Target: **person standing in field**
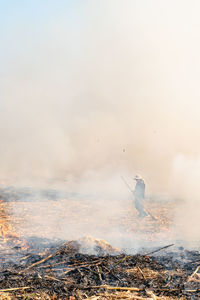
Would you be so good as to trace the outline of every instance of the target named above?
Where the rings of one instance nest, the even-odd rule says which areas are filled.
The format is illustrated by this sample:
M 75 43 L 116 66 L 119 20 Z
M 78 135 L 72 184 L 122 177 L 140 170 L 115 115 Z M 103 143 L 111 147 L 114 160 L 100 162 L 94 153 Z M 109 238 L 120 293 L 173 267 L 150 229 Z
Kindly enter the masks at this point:
M 143 218 L 143 217 L 147 216 L 147 214 L 144 209 L 145 190 L 145 183 L 141 176 L 140 175 L 136 175 L 134 178 L 135 181 L 136 179 L 136 184 L 135 188 L 133 192 L 134 196 L 134 202 L 135 208 L 136 208 L 138 212 L 138 216 L 139 218 Z

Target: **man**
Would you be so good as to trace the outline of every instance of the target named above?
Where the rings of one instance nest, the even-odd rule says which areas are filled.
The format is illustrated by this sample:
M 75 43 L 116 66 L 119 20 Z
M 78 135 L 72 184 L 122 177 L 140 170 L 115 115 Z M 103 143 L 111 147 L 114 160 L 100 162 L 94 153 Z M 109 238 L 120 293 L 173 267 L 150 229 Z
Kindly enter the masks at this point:
M 147 214 L 144 209 L 143 204 L 143 203 L 145 196 L 145 183 L 141 176 L 137 175 L 136 175 L 134 179 L 135 181 L 136 179 L 136 184 L 135 188 L 133 192 L 134 196 L 134 203 L 135 207 L 137 210 L 139 214 L 138 215 L 139 218 L 142 218 L 146 216 Z

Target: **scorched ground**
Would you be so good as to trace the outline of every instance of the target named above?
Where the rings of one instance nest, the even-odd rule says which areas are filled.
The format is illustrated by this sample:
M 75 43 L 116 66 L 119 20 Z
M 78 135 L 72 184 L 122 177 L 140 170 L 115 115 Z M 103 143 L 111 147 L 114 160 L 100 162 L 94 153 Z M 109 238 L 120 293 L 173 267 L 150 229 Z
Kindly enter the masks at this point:
M 91 215 L 92 209 L 92 202 L 85 197 L 80 198 L 79 195 L 65 195 L 43 190 L 37 193 L 38 199 L 33 200 L 31 191 L 27 189 L 24 197 L 24 189 L 19 190 L 12 187 L 3 187 L 0 192 L 1 196 L 0 211 L 1 215 L 0 248 L 1 253 L 0 282 L 1 299 L 130 299 L 200 299 L 200 277 L 199 272 L 200 254 L 197 250 L 189 251 L 180 245 L 181 241 L 174 241 L 175 232 L 172 231 L 173 215 L 177 205 L 170 201 L 163 201 L 158 204 L 156 200 L 148 204 L 149 208 L 157 220 L 148 217 L 144 220 L 135 222 L 135 213 L 131 205 L 127 204 L 116 216 L 112 215 L 110 219 L 100 214 L 103 207 L 100 202 L 96 208 L 101 216 L 101 226 L 97 223 L 96 232 L 101 228 L 101 234 L 109 228 L 118 228 L 111 243 L 96 237 L 84 237 L 70 240 L 67 236 L 55 236 L 56 232 L 61 231 L 67 223 L 69 232 L 74 227 L 73 236 L 77 235 L 81 228 L 87 230 L 94 223 Z M 122 243 L 125 236 L 132 237 L 134 243 Z M 60 213 L 60 223 L 56 224 L 55 214 Z M 38 194 L 43 194 L 42 201 Z M 49 210 L 49 203 L 53 204 Z M 48 218 L 52 222 L 45 222 Z M 169 248 L 160 249 L 165 246 Z M 31 223 L 31 226 L 24 226 Z M 119 246 L 124 244 L 124 248 Z M 43 214 L 44 218 L 39 217 Z M 31 222 L 27 221 L 32 218 Z

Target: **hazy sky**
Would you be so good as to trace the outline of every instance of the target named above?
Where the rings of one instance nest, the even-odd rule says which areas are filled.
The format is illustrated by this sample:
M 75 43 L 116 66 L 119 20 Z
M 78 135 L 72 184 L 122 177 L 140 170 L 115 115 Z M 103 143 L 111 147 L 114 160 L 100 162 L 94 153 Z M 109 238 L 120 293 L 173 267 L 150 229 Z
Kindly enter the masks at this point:
M 200 148 L 200 119 L 199 115 L 200 81 L 200 1 L 105 0 L 95 1 L 72 0 L 68 1 L 13 1 L 9 0 L 0 2 L 0 35 L 1 39 L 0 56 L 0 135 L 1 139 L 0 150 L 0 168 L 1 176 L 19 176 L 67 174 L 81 175 L 90 170 L 100 172 L 104 170 L 115 173 L 122 169 L 131 173 L 140 172 L 151 184 L 153 189 L 175 189 L 171 185 L 172 178 L 176 184 L 182 182 L 182 169 L 186 173 L 193 172 L 194 166 L 198 168 Z

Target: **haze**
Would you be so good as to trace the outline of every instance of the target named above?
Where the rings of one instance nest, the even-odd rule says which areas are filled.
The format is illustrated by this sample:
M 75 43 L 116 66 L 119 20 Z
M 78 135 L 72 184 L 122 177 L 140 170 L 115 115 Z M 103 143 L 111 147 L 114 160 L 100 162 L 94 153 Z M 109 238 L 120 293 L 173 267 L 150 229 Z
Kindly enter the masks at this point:
M 64 177 L 89 178 L 96 174 L 102 178 L 117 176 L 122 172 L 133 174 L 137 172 L 143 175 L 148 184 L 148 191 L 155 194 L 164 193 L 197 200 L 200 194 L 198 189 L 200 158 L 199 144 L 200 132 L 199 120 L 200 74 L 200 17 L 200 1 L 149 1 L 110 0 L 92 1 L 20 1 L 16 2 L 11 0 L 1 3 L 0 20 L 0 33 L 1 37 L 0 60 L 1 67 L 0 72 L 0 174 L 2 179 L 12 178 L 23 181 L 28 178 Z

